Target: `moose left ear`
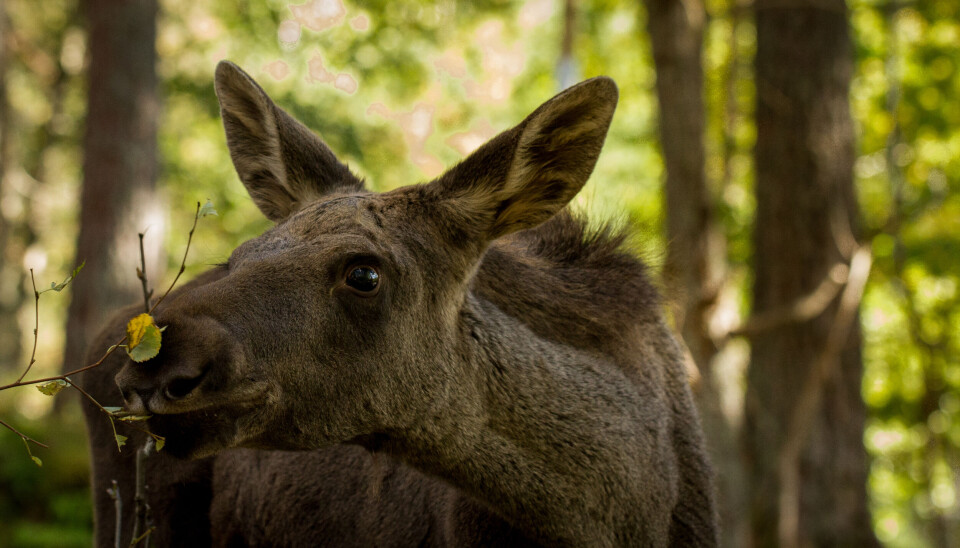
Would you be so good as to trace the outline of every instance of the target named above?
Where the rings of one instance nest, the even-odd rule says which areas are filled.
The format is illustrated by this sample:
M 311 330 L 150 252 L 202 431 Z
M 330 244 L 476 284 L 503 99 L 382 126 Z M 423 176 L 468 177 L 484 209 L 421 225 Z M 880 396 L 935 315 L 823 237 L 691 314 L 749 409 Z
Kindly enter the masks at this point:
M 542 105 L 517 126 L 500 134 L 481 147 L 470 156 L 429 185 L 429 191 L 441 200 L 446 201 L 490 240 L 515 231 L 535 226 L 547 220 L 561 209 L 577 194 L 587 181 L 597 161 L 617 104 L 618 92 L 614 81 L 607 77 L 596 77 L 567 89 Z
M 361 190 L 363 185 L 335 156 L 321 139 L 277 106 L 251 77 L 233 63 L 221 60 L 216 69 L 215 85 L 230 154 L 237 172 L 255 203 L 269 219 L 279 223 L 304 204 L 333 192 Z

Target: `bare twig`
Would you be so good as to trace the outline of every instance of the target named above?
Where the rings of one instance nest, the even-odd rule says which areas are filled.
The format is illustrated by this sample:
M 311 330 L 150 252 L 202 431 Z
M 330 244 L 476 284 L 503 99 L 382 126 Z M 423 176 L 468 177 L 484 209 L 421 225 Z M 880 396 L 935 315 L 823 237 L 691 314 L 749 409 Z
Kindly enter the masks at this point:
M 60 375 L 25 381 L 20 381 L 0 386 L 0 391 L 21 386 L 31 385 L 59 380 L 67 380 L 68 376 L 77 374 L 99 366 L 115 351 L 126 341 L 126 335 L 115 344 L 108 348 L 104 355 L 98 361 L 91 364 Z
M 131 546 L 135 545 L 142 540 L 146 540 L 150 531 L 145 525 L 148 506 L 146 499 L 146 487 L 145 480 L 146 470 L 145 461 L 153 449 L 154 441 L 151 437 L 144 444 L 137 452 L 135 463 L 135 520 L 133 529 Z M 141 539 L 141 531 L 146 530 L 143 534 Z
M 869 246 L 862 246 L 855 251 L 851 260 L 848 282 L 842 295 L 824 347 L 808 370 L 807 376 L 790 415 L 784 442 L 778 458 L 778 473 L 780 485 L 778 532 L 781 546 L 791 546 L 797 537 L 799 522 L 799 457 L 815 421 L 815 415 L 819 406 L 825 382 L 848 340 L 851 329 L 857 317 L 857 312 L 871 268 L 872 257 Z
M 140 536 L 133 539 L 130 546 L 133 547 L 142 541 L 147 540 L 149 536 L 156 528 L 151 526 Z
M 144 233 L 138 233 L 139 241 L 139 248 L 141 265 L 139 269 L 137 269 L 137 277 L 141 281 L 144 300 L 144 309 L 146 313 L 150 314 L 150 306 L 149 302 L 153 292 L 148 288 L 148 284 L 146 274 L 145 260 L 144 245 L 143 246 Z
M 121 440 L 118 436 L 118 432 L 117 431 L 113 413 L 100 404 L 96 399 L 85 390 L 73 382 L 72 380 L 65 376 L 64 379 L 69 385 L 78 391 L 104 413 L 108 416 L 110 423 L 119 452 L 121 449 Z
M 34 340 L 30 360 L 26 368 L 17 380 L 18 383 L 25 377 L 35 362 L 35 358 L 37 346 L 39 322 L 39 300 L 40 294 L 37 290 L 33 270 L 31 267 L 30 272 L 31 279 L 35 300 L 35 327 L 33 332 Z
M 189 232 L 187 244 L 181 264 L 177 274 L 169 287 L 148 312 L 151 314 L 167 296 L 170 293 L 182 274 L 185 270 L 185 264 L 192 240 L 192 237 L 196 228 L 200 213 L 201 203 L 197 202 L 196 210 L 193 224 Z
M 121 495 L 118 484 L 116 480 L 112 480 L 112 488 L 106 490 L 108 494 L 114 501 L 115 505 L 115 539 L 114 544 L 115 548 L 121 548 L 122 518 L 122 509 L 123 505 Z

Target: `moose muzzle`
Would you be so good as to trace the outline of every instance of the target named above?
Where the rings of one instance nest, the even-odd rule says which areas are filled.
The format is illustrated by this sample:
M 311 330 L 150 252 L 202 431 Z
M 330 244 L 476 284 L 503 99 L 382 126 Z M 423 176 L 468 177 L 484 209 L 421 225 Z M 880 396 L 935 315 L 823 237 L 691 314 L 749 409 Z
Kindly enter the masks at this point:
M 212 394 L 223 387 L 237 360 L 237 344 L 222 324 L 207 316 L 194 317 L 178 316 L 167 320 L 158 316 L 158 325 L 166 326 L 160 351 L 156 357 L 140 363 L 128 361 L 115 378 L 129 412 L 137 414 L 165 414 L 182 413 L 208 406 Z

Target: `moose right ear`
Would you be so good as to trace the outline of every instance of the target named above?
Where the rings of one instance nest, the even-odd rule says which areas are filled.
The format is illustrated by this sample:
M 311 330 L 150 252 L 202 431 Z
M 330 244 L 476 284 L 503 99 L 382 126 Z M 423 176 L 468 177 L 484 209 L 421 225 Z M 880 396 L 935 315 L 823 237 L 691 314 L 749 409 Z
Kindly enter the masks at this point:
M 577 194 L 587 181 L 597 161 L 617 104 L 618 92 L 615 83 L 608 77 L 597 77 L 568 88 L 543 104 L 517 126 L 494 137 L 459 164 L 425 187 L 425 192 L 447 207 L 447 214 L 457 218 L 456 223 L 475 239 L 489 241 L 510 233 L 538 225 L 557 213 Z
M 280 222 L 304 204 L 336 191 L 353 191 L 362 189 L 363 183 L 342 164 L 320 138 L 273 103 L 263 90 L 248 74 L 229 61 L 221 61 L 216 68 L 215 85 L 230 154 L 238 175 L 257 206 L 271 221 Z

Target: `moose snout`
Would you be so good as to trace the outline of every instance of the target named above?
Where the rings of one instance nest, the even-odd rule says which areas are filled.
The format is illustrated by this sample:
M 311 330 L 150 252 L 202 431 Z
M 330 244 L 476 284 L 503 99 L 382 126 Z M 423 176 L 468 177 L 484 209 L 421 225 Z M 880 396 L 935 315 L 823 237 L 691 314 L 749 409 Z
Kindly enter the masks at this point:
M 157 323 L 166 326 L 160 351 L 156 357 L 140 363 L 129 361 L 114 378 L 122 394 L 127 410 L 135 414 L 164 414 L 185 412 L 202 406 L 203 384 L 213 376 L 222 376 L 223 372 L 218 375 L 215 369 L 229 369 L 233 353 L 229 350 L 233 346 L 223 327 L 209 318 L 178 318 L 165 324 L 161 320 Z

